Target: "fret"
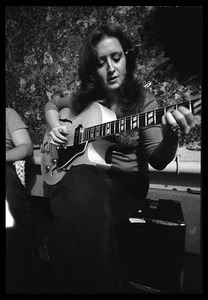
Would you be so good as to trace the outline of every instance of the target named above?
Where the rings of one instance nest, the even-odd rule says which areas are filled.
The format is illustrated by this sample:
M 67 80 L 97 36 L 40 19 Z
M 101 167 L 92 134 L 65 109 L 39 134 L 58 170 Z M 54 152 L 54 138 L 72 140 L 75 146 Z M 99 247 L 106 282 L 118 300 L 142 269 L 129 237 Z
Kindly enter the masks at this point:
M 148 125 L 147 120 L 147 113 L 145 113 L 145 126 L 147 126 Z
M 153 122 L 153 112 L 149 112 L 148 115 L 148 125 L 151 125 Z
M 120 119 L 120 132 L 125 131 L 125 124 L 124 119 Z
M 97 126 L 93 126 L 93 127 L 94 136 L 93 134 L 94 138 L 97 138 Z
M 201 100 L 197 100 L 199 101 L 193 102 L 193 113 L 196 114 L 201 110 Z
M 90 135 L 90 139 L 92 139 L 93 141 L 95 132 L 94 129 L 94 125 L 92 128 L 91 126 Z
M 110 135 L 110 124 L 108 123 L 106 123 L 106 136 L 109 135 Z
M 126 123 L 127 118 L 124 118 L 124 131 L 126 131 L 127 130 Z
M 130 128 L 133 129 L 133 116 L 131 116 L 130 119 Z
M 158 123 L 157 122 L 156 111 L 154 109 L 153 114 L 154 124 Z
M 100 136 L 100 131 L 99 133 L 100 129 L 100 125 L 97 125 L 96 128 L 96 138 L 99 138 Z
M 132 129 L 136 129 L 135 128 L 139 127 L 138 124 L 139 116 L 138 115 L 136 116 L 132 116 Z
M 192 108 L 191 101 L 189 101 L 189 109 L 192 114 Z
M 133 129 L 133 116 L 131 116 L 130 119 L 130 128 Z
M 92 126 L 90 129 L 90 139 L 94 139 L 94 131 Z
M 102 136 L 105 136 L 106 126 L 105 122 L 102 126 Z
M 116 121 L 113 122 L 114 126 L 114 134 L 116 134 Z
M 95 126 L 94 129 L 94 137 L 97 138 L 98 138 L 97 134 L 98 130 L 98 126 Z
M 123 129 L 123 131 L 126 131 L 126 121 L 125 117 L 122 121 Z

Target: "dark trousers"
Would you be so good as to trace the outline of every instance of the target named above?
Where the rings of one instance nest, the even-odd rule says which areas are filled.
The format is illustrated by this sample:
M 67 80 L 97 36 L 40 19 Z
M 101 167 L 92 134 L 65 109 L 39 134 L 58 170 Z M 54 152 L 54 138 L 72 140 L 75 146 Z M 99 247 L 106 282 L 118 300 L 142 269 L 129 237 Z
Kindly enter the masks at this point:
M 73 166 L 56 186 L 53 186 L 51 197 L 51 208 L 55 218 L 46 242 L 47 247 L 50 259 L 51 273 L 54 280 L 54 286 L 57 293 L 116 293 L 118 290 L 120 274 L 119 273 L 119 258 L 114 228 L 122 219 L 126 218 L 141 208 L 144 204 L 149 185 L 149 181 L 146 177 L 139 175 L 134 175 L 117 172 L 105 172 L 93 166 L 81 165 L 79 166 Z
M 25 188 L 21 183 L 17 175 L 15 170 L 11 165 L 7 164 L 6 167 L 6 199 L 8 203 L 8 207 L 12 216 L 14 219 L 14 226 L 12 227 L 6 228 L 6 293 L 10 294 L 14 294 L 18 293 L 23 294 L 36 292 L 37 285 L 37 279 L 32 242 L 32 230 L 30 208 L 27 198 Z

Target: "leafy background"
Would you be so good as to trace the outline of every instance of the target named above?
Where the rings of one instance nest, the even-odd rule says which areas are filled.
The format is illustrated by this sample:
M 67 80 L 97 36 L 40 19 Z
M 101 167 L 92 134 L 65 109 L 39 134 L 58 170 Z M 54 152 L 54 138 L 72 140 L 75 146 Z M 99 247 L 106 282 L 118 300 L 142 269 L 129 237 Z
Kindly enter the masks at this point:
M 135 75 L 154 93 L 160 107 L 182 102 L 184 93 L 191 97 L 201 96 L 202 70 L 202 7 L 194 6 L 168 6 L 162 7 L 158 6 L 7 6 L 5 10 L 6 50 L 6 106 L 14 108 L 20 115 L 28 126 L 34 146 L 39 146 L 42 142 L 46 127 L 44 115 L 44 105 L 53 98 L 69 94 L 80 85 L 77 72 L 79 51 L 88 32 L 97 25 L 104 22 L 113 23 L 121 27 L 125 33 L 129 36 L 135 45 L 139 45 L 139 50 Z M 196 125 L 191 131 L 189 135 L 183 135 L 180 140 L 180 146 L 186 145 L 187 148 L 200 149 L 201 145 L 201 117 L 199 114 L 196 118 Z

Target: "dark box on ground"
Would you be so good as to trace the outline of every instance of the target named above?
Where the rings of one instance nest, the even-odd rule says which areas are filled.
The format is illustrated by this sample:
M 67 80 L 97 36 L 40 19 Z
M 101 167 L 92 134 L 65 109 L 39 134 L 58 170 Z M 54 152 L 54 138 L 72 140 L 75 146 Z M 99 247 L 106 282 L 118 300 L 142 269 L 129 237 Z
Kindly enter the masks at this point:
M 184 220 L 180 202 L 178 201 L 162 199 L 156 200 L 148 200 L 147 204 L 143 209 L 119 225 L 116 230 L 121 261 L 126 270 L 127 278 L 133 285 L 142 289 L 147 292 L 164 293 L 181 293 L 183 289 L 183 276 L 184 266 L 185 244 L 185 235 L 186 227 Z

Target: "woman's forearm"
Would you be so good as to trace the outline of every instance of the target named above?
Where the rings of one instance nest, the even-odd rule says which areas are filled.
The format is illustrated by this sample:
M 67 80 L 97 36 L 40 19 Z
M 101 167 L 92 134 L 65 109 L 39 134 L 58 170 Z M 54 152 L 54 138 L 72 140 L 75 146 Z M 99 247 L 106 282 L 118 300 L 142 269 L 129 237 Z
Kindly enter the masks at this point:
M 53 129 L 55 127 L 60 126 L 59 117 L 59 112 L 55 110 L 49 110 L 45 112 L 45 116 L 47 124 L 49 125 L 50 129 Z
M 178 147 L 179 139 L 178 137 L 174 137 L 173 139 L 164 138 L 149 157 L 149 162 L 152 167 L 158 170 L 163 170 L 174 158 L 176 154 Z

